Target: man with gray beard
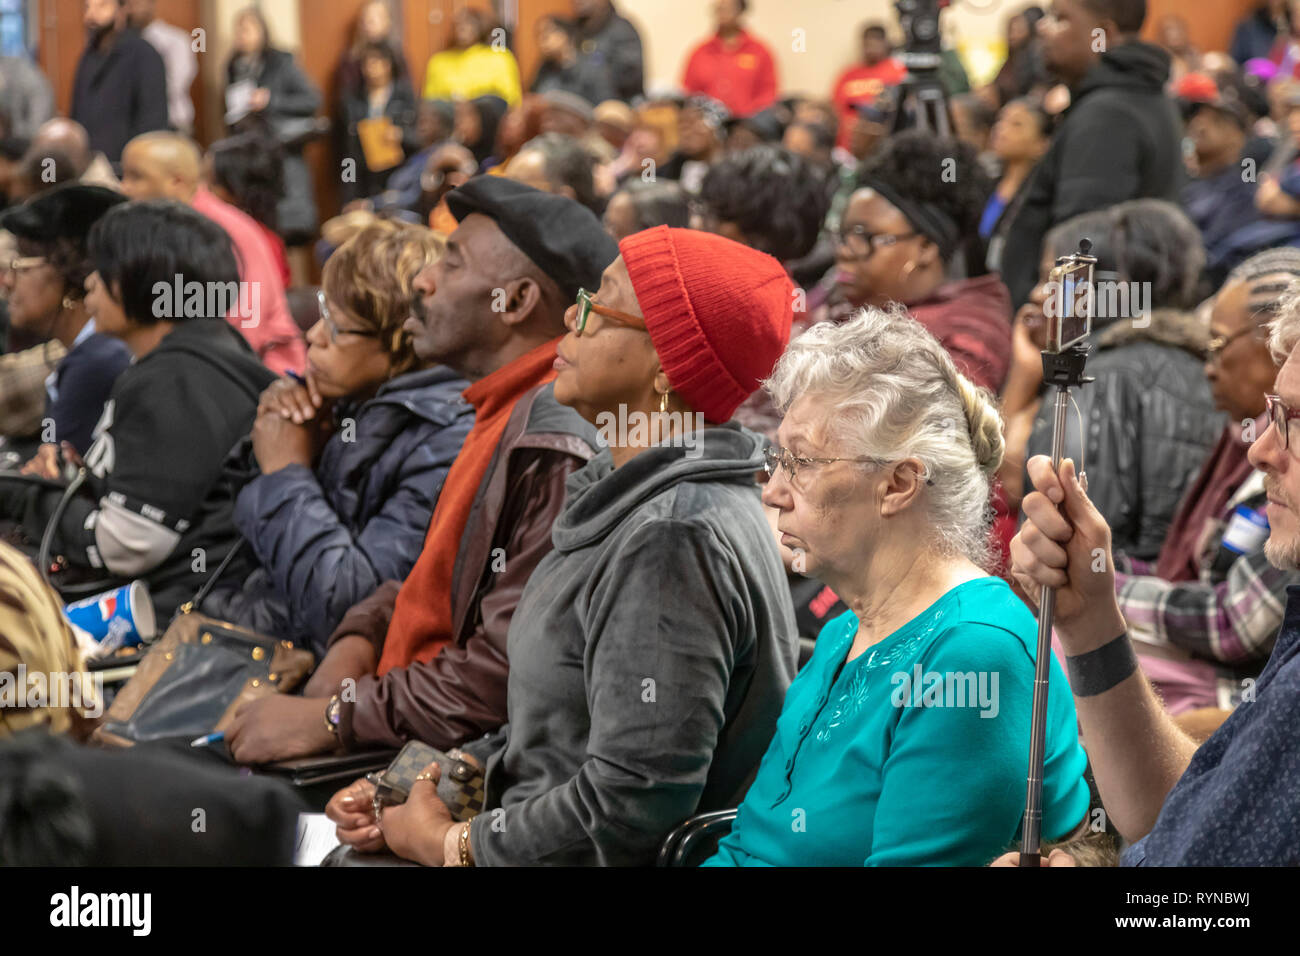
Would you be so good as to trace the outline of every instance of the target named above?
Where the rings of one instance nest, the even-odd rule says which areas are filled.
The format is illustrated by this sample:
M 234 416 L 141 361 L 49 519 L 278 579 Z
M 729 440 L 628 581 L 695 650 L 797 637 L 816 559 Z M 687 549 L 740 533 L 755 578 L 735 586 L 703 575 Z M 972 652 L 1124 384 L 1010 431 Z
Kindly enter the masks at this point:
M 1055 628 L 1063 647 L 1071 688 L 1098 789 L 1111 821 L 1131 845 L 1123 854 L 1122 865 L 1298 865 L 1300 858 L 1295 822 L 1300 811 L 1300 739 L 1293 726 L 1300 693 L 1300 585 L 1288 586 L 1286 609 L 1270 660 L 1233 715 L 1200 747 L 1175 725 L 1139 669 L 1115 594 L 1109 529 L 1078 482 L 1073 462 L 1066 460 L 1056 473 L 1047 457 L 1037 456 L 1028 465 L 1035 491 L 1024 499 L 1025 524 L 1011 545 L 1012 571 L 1024 592 L 1036 596 L 1044 585 L 1056 588 Z M 1300 416 L 1300 301 L 1292 297 L 1271 327 L 1270 346 L 1278 360 L 1286 358 L 1267 401 L 1268 427 L 1250 447 L 1249 462 L 1264 473 L 1270 533 L 1264 552 L 1277 568 L 1300 568 L 1300 426 L 1291 423 Z M 1066 852 L 1057 849 L 1042 865 L 1078 865 Z M 1016 853 L 1002 856 L 994 865 L 1015 865 Z M 1096 554 L 1105 554 L 1105 571 L 1094 571 Z

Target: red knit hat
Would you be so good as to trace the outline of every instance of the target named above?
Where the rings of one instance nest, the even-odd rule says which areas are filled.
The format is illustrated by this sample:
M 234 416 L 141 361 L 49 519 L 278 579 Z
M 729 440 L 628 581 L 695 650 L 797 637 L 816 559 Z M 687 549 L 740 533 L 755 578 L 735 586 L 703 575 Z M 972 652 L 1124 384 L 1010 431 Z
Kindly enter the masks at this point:
M 793 316 L 794 288 L 782 265 L 773 257 L 711 233 L 661 226 L 626 237 L 619 245 L 651 338 L 671 387 L 711 424 L 726 422 L 772 371 L 788 344 Z

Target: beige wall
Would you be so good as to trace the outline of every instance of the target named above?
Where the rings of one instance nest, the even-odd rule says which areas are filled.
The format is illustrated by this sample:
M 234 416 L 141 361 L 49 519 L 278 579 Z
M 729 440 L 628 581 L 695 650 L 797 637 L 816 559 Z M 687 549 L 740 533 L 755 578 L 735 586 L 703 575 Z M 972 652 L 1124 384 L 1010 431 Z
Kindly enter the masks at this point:
M 836 75 L 858 58 L 860 27 L 868 21 L 883 21 L 896 40 L 901 40 L 893 3 L 888 0 L 750 0 L 749 30 L 769 45 L 777 61 L 781 90 L 828 95 Z M 617 8 L 640 28 L 646 49 L 648 87 L 677 87 L 689 49 L 713 30 L 712 3 L 707 0 L 617 0 Z M 1005 18 L 1029 5 L 1028 0 L 967 0 L 942 14 L 948 44 L 961 50 L 972 78 L 990 79 L 1004 56 Z M 796 30 L 803 31 L 803 51 L 795 50 Z

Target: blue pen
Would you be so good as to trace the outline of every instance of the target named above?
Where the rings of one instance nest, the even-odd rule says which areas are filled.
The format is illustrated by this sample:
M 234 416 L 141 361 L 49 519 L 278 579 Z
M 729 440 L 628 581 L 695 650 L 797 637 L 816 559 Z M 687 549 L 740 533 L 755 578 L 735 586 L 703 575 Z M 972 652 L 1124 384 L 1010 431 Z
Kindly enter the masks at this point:
M 285 374 L 300 385 L 310 390 L 306 379 L 303 375 L 291 370 L 286 370 Z
M 216 732 L 198 738 L 191 742 L 190 747 L 195 748 L 216 744 L 224 741 L 225 736 L 225 732 Z

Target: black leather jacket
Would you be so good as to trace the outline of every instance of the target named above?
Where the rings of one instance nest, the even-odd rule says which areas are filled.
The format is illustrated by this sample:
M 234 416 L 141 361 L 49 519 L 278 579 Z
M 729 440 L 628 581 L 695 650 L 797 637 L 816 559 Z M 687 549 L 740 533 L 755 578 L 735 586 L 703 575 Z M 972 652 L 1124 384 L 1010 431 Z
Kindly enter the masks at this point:
M 1096 381 L 1072 392 L 1082 417 L 1086 455 L 1081 457 L 1079 420 L 1071 409 L 1067 417 L 1065 454 L 1088 473 L 1088 494 L 1112 528 L 1112 549 L 1143 560 L 1156 558 L 1184 491 L 1194 478 L 1224 425 L 1223 415 L 1216 410 L 1203 371 L 1203 352 L 1207 333 L 1193 314 L 1155 309 L 1146 328 L 1136 328 L 1132 321 L 1123 319 L 1096 335 L 1087 371 Z M 1051 454 L 1053 393 L 1046 391 L 1028 442 L 1026 457 Z

